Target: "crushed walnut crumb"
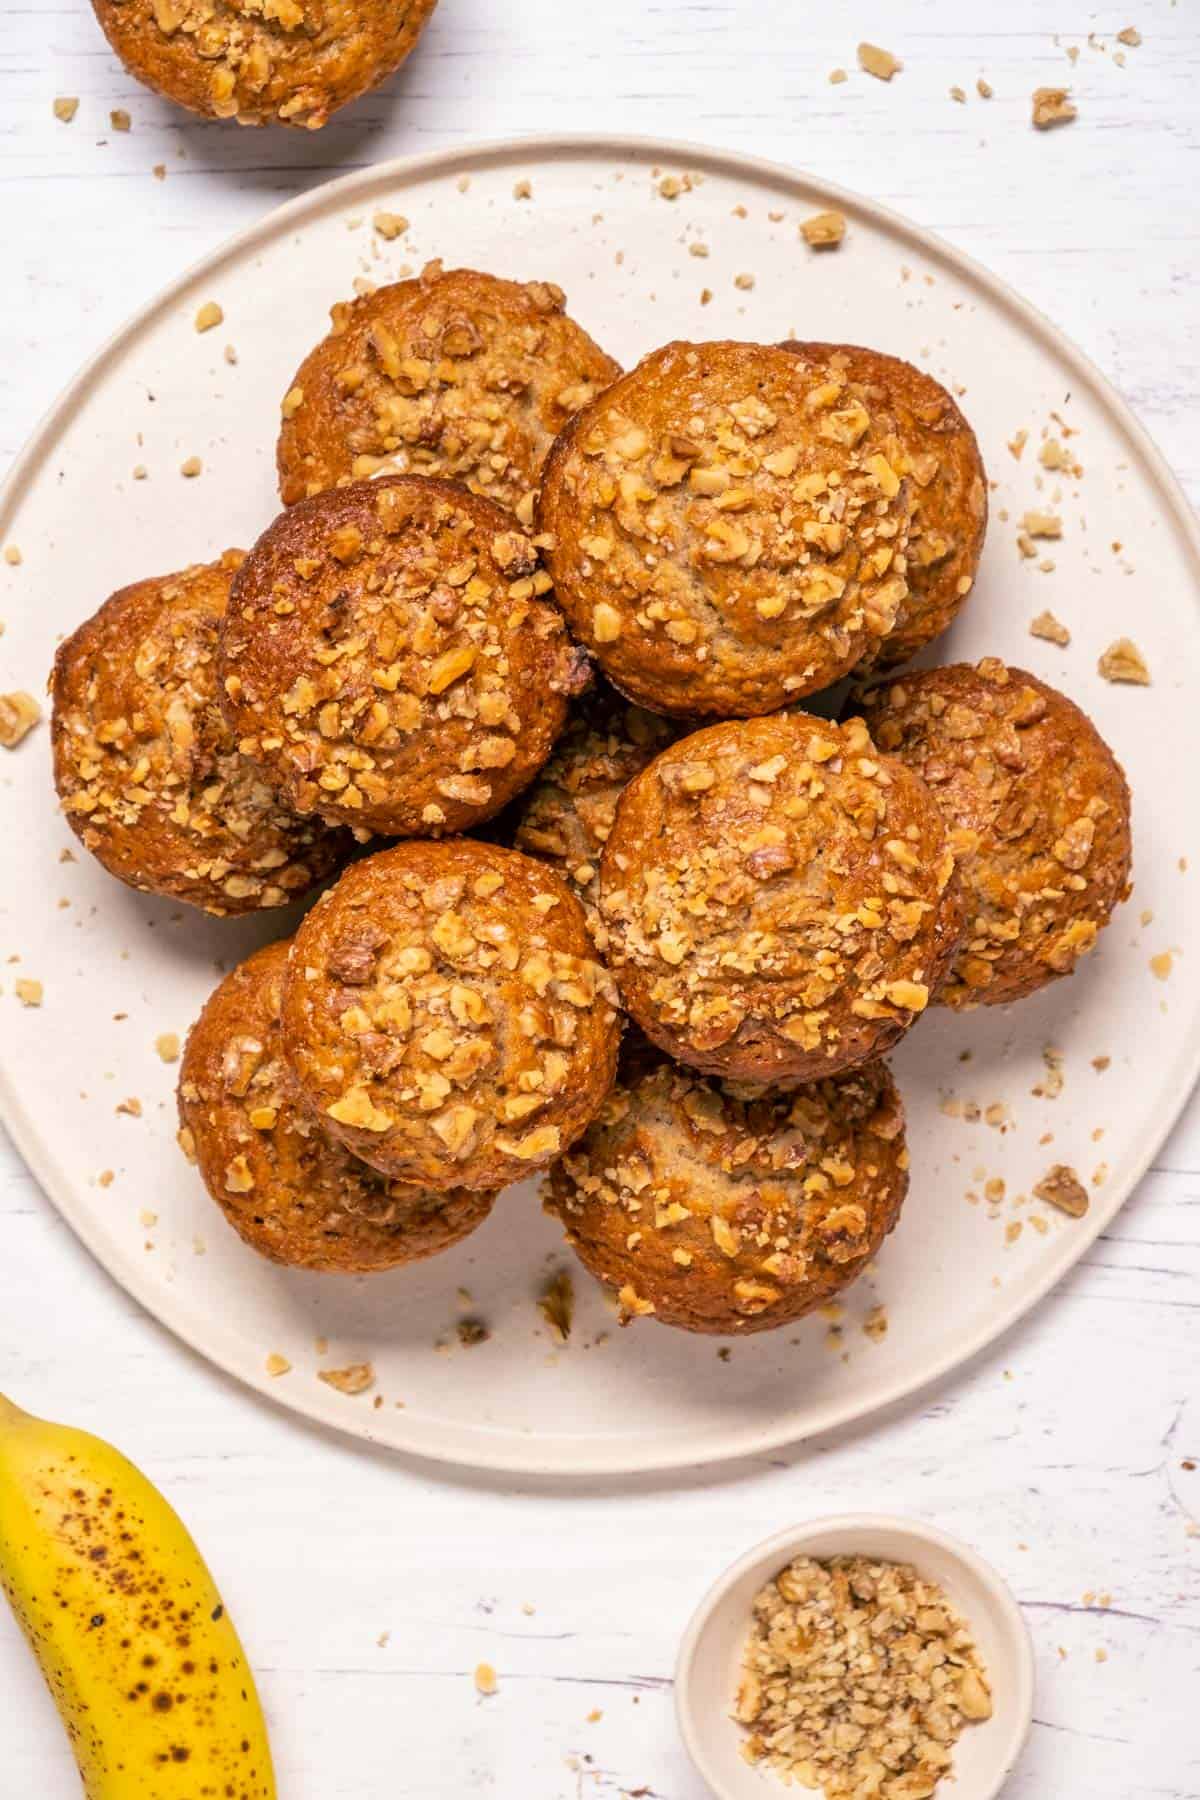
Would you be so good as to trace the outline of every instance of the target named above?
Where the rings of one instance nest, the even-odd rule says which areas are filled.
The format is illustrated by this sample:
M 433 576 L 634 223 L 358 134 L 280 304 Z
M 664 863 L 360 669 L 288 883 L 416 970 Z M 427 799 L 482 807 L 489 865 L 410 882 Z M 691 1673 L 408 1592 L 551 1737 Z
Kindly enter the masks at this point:
M 809 246 L 817 249 L 836 248 L 843 242 L 846 230 L 846 218 L 840 211 L 830 209 L 813 215 L 803 221 L 799 227 L 801 235 Z
M 844 68 L 838 67 L 829 72 L 828 80 L 830 84 L 837 85 L 845 82 L 848 78 L 847 72 Z
M 269 1377 L 277 1378 L 291 1371 L 292 1366 L 289 1360 L 281 1354 L 272 1352 L 266 1357 L 264 1367 Z
M 949 90 L 949 95 L 951 99 L 960 104 L 965 104 L 967 97 L 965 91 L 961 86 L 956 84 L 951 86 Z
M 1173 959 L 1171 951 L 1163 951 L 1151 957 L 1149 961 L 1149 967 L 1156 978 L 1162 981 L 1168 980 L 1172 972 L 1173 966 Z
M 172 1063 L 178 1060 L 180 1049 L 180 1040 L 178 1034 L 172 1032 L 160 1034 L 155 1040 L 155 1050 L 160 1059 L 165 1063 Z
M 393 241 L 409 230 L 409 220 L 403 215 L 388 211 L 380 211 L 375 213 L 372 220 L 373 231 L 387 241 Z
M 498 1691 L 498 1681 L 496 1672 L 493 1666 L 485 1662 L 480 1662 L 476 1667 L 474 1673 L 474 1682 L 477 1692 L 481 1695 L 487 1697 L 495 1695 Z
M 857 59 L 861 69 L 880 80 L 890 82 L 895 75 L 903 69 L 903 63 L 890 52 L 868 42 L 861 42 L 857 48 Z
M 1117 33 L 1117 41 L 1124 45 L 1131 47 L 1139 47 L 1143 41 L 1140 31 L 1135 26 L 1129 26 L 1124 28 Z
M 224 311 L 219 304 L 213 301 L 208 301 L 202 305 L 195 314 L 194 323 L 194 328 L 197 333 L 205 333 L 224 322 Z
M 1074 1169 L 1070 1165 L 1056 1164 L 1050 1169 L 1045 1177 L 1032 1188 L 1035 1196 L 1073 1218 L 1082 1218 L 1087 1212 L 1090 1204 L 1087 1192 Z
M 372 1365 L 368 1362 L 341 1367 L 317 1370 L 318 1379 L 339 1392 L 352 1396 L 360 1394 L 368 1390 L 374 1385 L 375 1373 Z
M 1070 643 L 1070 631 L 1050 610 L 1044 610 L 1032 619 L 1029 626 L 1030 635 L 1064 647 Z
M 1032 121 L 1036 129 L 1045 130 L 1071 122 L 1077 117 L 1077 109 L 1069 99 L 1069 90 L 1061 87 L 1040 87 L 1033 93 L 1032 106 Z
M 197 477 L 202 473 L 203 467 L 202 459 L 198 456 L 192 454 L 181 463 L 179 472 L 185 479 L 192 479 Z
M 800 1555 L 756 1595 L 752 1628 L 744 1655 L 734 1717 L 749 1730 L 742 1752 L 748 1762 L 762 1762 L 802 1786 L 822 1789 L 827 1800 L 923 1800 L 952 1768 L 952 1747 L 966 1725 L 992 1716 L 991 1689 L 969 1630 L 940 1587 L 922 1578 L 911 1566 L 877 1562 L 863 1556 L 817 1560 Z
M 36 700 L 26 691 L 19 690 L 5 694 L 0 694 L 0 747 L 12 749 L 19 745 L 41 718 L 41 709 Z
M 127 133 L 131 131 L 131 116 L 126 109 L 117 108 L 110 111 L 110 124 L 112 129 L 119 133 Z
M 18 978 L 15 983 L 15 994 L 21 1005 L 28 1008 L 40 1007 L 43 1003 L 44 991 L 41 981 L 30 978 Z
M 1149 668 L 1142 653 L 1130 638 L 1123 637 L 1116 640 L 1103 652 L 1098 662 L 1098 671 L 1104 679 L 1112 683 L 1139 685 L 1150 685 L 1151 679 Z
M 989 99 L 993 97 L 994 89 L 986 79 L 981 76 L 976 80 L 976 90 L 980 97 L 984 99 Z
M 53 104 L 54 117 L 61 122 L 66 123 L 72 122 L 76 115 L 79 105 L 79 98 L 72 96 L 55 97 Z

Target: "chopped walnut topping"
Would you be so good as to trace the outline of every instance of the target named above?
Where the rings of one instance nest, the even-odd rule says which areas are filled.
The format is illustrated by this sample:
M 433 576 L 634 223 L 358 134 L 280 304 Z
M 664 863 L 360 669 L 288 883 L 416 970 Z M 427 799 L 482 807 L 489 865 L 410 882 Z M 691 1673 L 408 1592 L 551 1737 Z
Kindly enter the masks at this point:
M 748 1730 L 742 1749 L 748 1762 L 762 1762 L 805 1788 L 818 1788 L 831 1800 L 923 1800 L 951 1770 L 953 1745 L 967 1724 L 985 1720 L 993 1714 L 989 1683 L 968 1627 L 940 1588 L 909 1567 L 850 1556 L 821 1561 L 800 1555 L 756 1595 L 733 1716 Z
M 1057 619 L 1055 615 L 1048 610 L 1044 610 L 1032 619 L 1029 626 L 1030 635 L 1064 647 L 1071 642 L 1069 629 Z
M 19 690 L 5 694 L 0 694 L 0 748 L 13 749 L 25 738 L 41 718 L 41 709 L 36 700 L 26 691 Z
M 1035 1196 L 1074 1218 L 1084 1217 L 1089 1208 L 1089 1195 L 1071 1165 L 1055 1164 L 1043 1179 L 1034 1185 L 1033 1192 Z
M 846 227 L 845 215 L 836 210 L 827 210 L 811 216 L 802 222 L 799 229 L 806 243 L 815 248 L 836 248 L 844 241 Z
M 354 1396 L 369 1390 L 375 1383 L 375 1371 L 369 1361 L 340 1368 L 321 1369 L 317 1371 L 318 1379 L 327 1385 L 344 1394 Z
M 890 52 L 867 42 L 861 42 L 857 49 L 857 57 L 860 68 L 880 80 L 890 82 L 894 75 L 903 69 L 903 63 Z
M 1103 652 L 1098 662 L 1098 669 L 1103 678 L 1112 683 L 1139 685 L 1151 685 L 1151 675 L 1143 654 L 1131 639 L 1122 637 L 1116 640 Z
M 1073 121 L 1077 116 L 1077 109 L 1068 98 L 1069 90 L 1061 87 L 1039 87 L 1034 92 L 1032 106 L 1032 118 L 1034 126 L 1040 130 L 1046 130 Z

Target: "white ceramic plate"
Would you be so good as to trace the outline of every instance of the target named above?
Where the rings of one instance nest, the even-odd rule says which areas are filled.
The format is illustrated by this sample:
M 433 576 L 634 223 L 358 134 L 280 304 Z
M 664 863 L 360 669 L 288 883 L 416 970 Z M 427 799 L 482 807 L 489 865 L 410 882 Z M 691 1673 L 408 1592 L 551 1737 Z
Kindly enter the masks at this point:
M 642 1323 L 626 1332 L 582 1272 L 574 1336 L 560 1348 L 534 1305 L 547 1273 L 564 1262 L 557 1227 L 541 1217 L 532 1191 L 508 1194 L 487 1226 L 448 1258 L 366 1282 L 285 1273 L 253 1257 L 225 1226 L 174 1145 L 173 1070 L 155 1056 L 156 1035 L 186 1029 L 219 973 L 286 922 L 218 923 L 126 891 L 85 857 L 63 864 L 72 837 L 54 809 L 44 727 L 0 767 L 0 957 L 20 960 L 0 971 L 0 1102 L 13 1135 L 49 1195 L 106 1268 L 153 1313 L 212 1360 L 291 1408 L 361 1436 L 447 1462 L 590 1475 L 694 1464 L 762 1450 L 867 1413 L 956 1366 L 1010 1325 L 1078 1259 L 1140 1177 L 1192 1085 L 1200 1051 L 1200 974 L 1186 930 L 1200 845 L 1194 769 L 1200 759 L 1200 542 L 1182 496 L 1144 434 L 1102 379 L 1043 319 L 965 258 L 874 205 L 748 158 L 676 144 L 535 140 L 453 151 L 357 173 L 283 207 L 167 291 L 119 334 L 60 399 L 11 476 L 0 513 L 0 539 L 23 548 L 21 568 L 0 567 L 0 687 L 41 688 L 56 643 L 118 585 L 252 540 L 277 511 L 272 460 L 279 404 L 296 366 L 358 275 L 384 280 L 431 257 L 562 284 L 577 318 L 625 362 L 674 336 L 814 337 L 866 343 L 916 359 L 960 390 L 995 481 L 993 526 L 976 595 L 938 654 L 943 661 L 997 653 L 1058 683 L 1092 713 L 1129 771 L 1134 794 L 1136 894 L 1077 977 L 1010 1011 L 928 1015 L 894 1060 L 910 1116 L 914 1183 L 903 1220 L 872 1273 L 850 1294 L 839 1340 L 823 1318 L 731 1346 Z M 1057 1160 L 1074 1165 L 1094 1194 L 1084 1221 L 1013 1203 Z M 1122 633 L 1136 638 L 1155 676 L 1150 689 L 1109 686 L 1096 673 L 1099 652 Z M 1017 519 L 1031 507 L 1063 515 L 1053 574 L 1017 555 Z M 1056 412 L 1078 435 L 1067 440 L 1086 473 L 1071 481 L 1038 466 L 1040 434 Z M 816 254 L 798 238 L 798 221 L 833 203 L 850 219 L 842 249 Z M 316 1369 L 364 1360 L 377 1370 L 372 1394 L 352 1399 L 316 1381 Z M 1068 650 L 1029 637 L 1027 621 L 1050 606 L 1073 630 Z M 410 234 L 384 244 L 369 222 L 380 207 L 406 215 Z M 45 982 L 45 1005 L 23 1010 L 12 993 L 20 973 Z M 463 1348 L 455 1324 L 467 1313 L 487 1322 L 489 1341 Z M 1062 1093 L 1043 1095 L 1045 1046 L 1062 1053 Z M 210 298 L 224 307 L 225 325 L 200 337 L 193 315 Z M 659 174 L 700 176 L 673 201 L 659 191 Z M 882 1342 L 860 1329 L 877 1304 L 890 1322 Z M 1171 979 L 1156 980 L 1149 959 L 1173 951 Z M 272 1381 L 263 1364 L 272 1351 L 294 1366 Z M 1020 462 L 1005 447 L 1023 428 L 1031 437 Z M 179 465 L 201 455 L 204 475 L 184 481 Z M 127 1095 L 141 1100 L 140 1118 L 114 1110 Z M 1004 1183 L 1005 1200 L 988 1205 L 987 1183 Z

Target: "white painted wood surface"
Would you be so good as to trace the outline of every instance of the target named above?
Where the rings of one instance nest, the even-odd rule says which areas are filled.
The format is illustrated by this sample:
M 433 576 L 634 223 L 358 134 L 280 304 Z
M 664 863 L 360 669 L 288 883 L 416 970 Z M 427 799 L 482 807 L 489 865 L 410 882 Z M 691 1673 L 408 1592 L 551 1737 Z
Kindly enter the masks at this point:
M 0 1387 L 36 1410 L 85 1424 L 120 1443 L 170 1494 L 196 1532 L 239 1620 L 270 1714 L 284 1800 L 450 1799 L 468 1792 L 515 1800 L 608 1800 L 642 1791 L 660 1800 L 702 1800 L 675 1740 L 668 1685 L 678 1633 L 706 1583 L 745 1546 L 794 1519 L 860 1506 L 912 1511 L 968 1538 L 1007 1574 L 1026 1607 L 1039 1655 L 1038 1723 L 1007 1800 L 1148 1800 L 1200 1792 L 1194 1699 L 1200 1663 L 1200 1470 L 1195 1334 L 1200 1311 L 1200 1110 L 1194 1105 L 1114 1228 L 1035 1317 L 966 1373 L 886 1418 L 758 1464 L 689 1477 L 579 1487 L 446 1476 L 302 1427 L 212 1372 L 139 1313 L 77 1247 L 12 1153 L 0 1144 Z M 0 178 L 5 204 L 0 456 L 6 462 L 78 362 L 168 277 L 280 199 L 363 162 L 464 139 L 554 128 L 667 133 L 752 149 L 872 194 L 955 241 L 1013 282 L 1085 348 L 1133 403 L 1190 491 L 1199 498 L 1200 308 L 1200 29 L 1193 0 L 1133 0 L 1129 12 L 1035 0 L 863 0 L 847 10 L 803 0 L 610 0 L 604 8 L 556 0 L 445 0 L 419 53 L 395 81 L 316 136 L 206 127 L 145 94 L 113 63 L 83 0 L 0 0 Z M 78 1791 L 63 1738 L 10 1618 L 0 1615 L 0 1756 L 6 1800 L 56 1800 Z M 1050 135 L 1029 129 L 1031 89 L 1062 82 L 1075 91 L 1079 121 Z M 888 87 L 854 70 L 860 36 L 887 46 L 907 64 Z M 0 619 L 21 605 L 20 571 L 0 567 Z M 480 1700 L 470 1674 L 481 1659 L 496 1665 L 500 1692 Z M 1145 39 L 1115 63 L 1115 32 L 1132 22 Z M 57 94 L 81 98 L 71 126 L 52 117 Z M 3 880 L 20 879 L 20 846 L 0 849 Z M 29 679 L 8 666 L 0 639 L 0 689 Z M 109 129 L 111 107 L 133 114 L 128 136 Z

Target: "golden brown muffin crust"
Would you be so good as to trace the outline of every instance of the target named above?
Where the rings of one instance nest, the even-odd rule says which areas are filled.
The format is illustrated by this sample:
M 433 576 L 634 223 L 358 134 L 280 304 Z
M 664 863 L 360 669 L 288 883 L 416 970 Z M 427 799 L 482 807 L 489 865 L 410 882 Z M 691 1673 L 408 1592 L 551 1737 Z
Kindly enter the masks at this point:
M 616 1290 L 626 1319 L 642 1315 L 695 1332 L 747 1334 L 788 1324 L 838 1294 L 855 1279 L 895 1224 L 908 1186 L 901 1102 L 885 1065 L 878 1063 L 797 1090 L 740 1089 L 664 1063 L 615 1089 L 578 1146 L 553 1167 L 547 1185 L 546 1210 L 561 1218 L 573 1247 L 590 1271 Z
M 389 1180 L 351 1156 L 296 1102 L 281 1055 L 279 1014 L 288 943 L 267 945 L 232 972 L 213 993 L 187 1039 L 179 1080 L 180 1142 L 190 1160 L 196 1161 L 209 1192 L 243 1240 L 262 1255 L 288 1266 L 339 1272 L 368 1272 L 417 1261 L 451 1247 L 487 1219 L 495 1195 L 458 1189 L 434 1193 Z
M 345 1145 L 384 1172 L 420 1184 L 497 1188 L 528 1175 L 565 1149 L 587 1125 L 613 1081 L 620 1030 L 611 981 L 596 959 L 580 904 L 555 872 L 515 852 L 472 839 L 407 843 L 355 865 L 308 915 L 295 939 L 284 986 L 284 1053 L 306 1101 Z
M 333 329 L 300 367 L 284 399 L 277 456 L 281 496 L 287 505 L 323 489 L 391 469 L 452 478 L 531 519 L 531 497 L 553 438 L 577 409 L 618 376 L 620 369 L 565 312 L 564 292 L 551 282 L 518 283 L 468 269 L 445 271 L 434 261 L 418 277 L 332 307 Z
M 332 112 L 384 81 L 409 56 L 437 0 L 92 0 L 96 16 L 113 49 L 131 73 L 150 88 L 196 113 L 257 125 L 276 122 L 313 129 L 322 127 Z
M 966 930 L 961 949 L 936 999 L 954 1007 L 1013 1001 L 1072 971 L 1128 891 L 1131 857 L 1130 796 L 1122 769 L 1086 715 L 1067 698 L 1028 673 L 990 657 L 978 663 L 907 673 L 880 684 L 862 697 L 863 710 L 879 745 L 922 777 L 948 820 L 966 895 Z
M 627 701 L 607 684 L 599 684 L 580 701 L 542 774 L 524 797 L 514 839 L 516 848 L 554 866 L 582 899 L 597 946 L 603 951 L 608 935 L 598 909 L 600 856 L 611 832 L 619 796 L 630 781 L 679 735 L 676 725 Z
M 962 915 L 947 827 L 927 789 L 902 764 L 878 755 L 860 719 L 840 726 L 797 713 L 710 726 L 671 746 L 625 788 L 601 863 L 601 911 L 609 933 L 607 953 L 627 1009 L 650 1038 L 669 1054 L 708 1073 L 748 1080 L 814 1080 L 866 1061 L 894 1044 L 922 1011 L 947 968 L 961 931 Z
M 507 512 L 456 484 L 396 475 L 324 492 L 280 515 L 251 551 L 237 577 L 221 640 L 221 692 L 230 724 L 298 812 L 390 835 L 437 835 L 466 829 L 495 814 L 544 764 L 566 716 L 567 693 L 588 677 L 585 659 L 571 645 L 532 545 Z
M 817 369 L 834 368 L 873 414 L 886 414 L 902 452 L 897 468 L 908 480 L 913 515 L 906 549 L 908 595 L 901 601 L 894 626 L 867 659 L 873 667 L 887 668 L 907 661 L 950 626 L 972 589 L 982 552 L 988 517 L 986 473 L 973 430 L 948 391 L 930 375 L 902 359 L 858 346 L 789 341 L 783 347 Z
M 538 514 L 540 529 L 549 535 L 548 564 L 572 628 L 621 691 L 652 710 L 678 716 L 764 714 L 837 681 L 891 629 L 906 592 L 903 562 L 909 515 L 908 485 L 894 467 L 900 453 L 885 416 L 873 416 L 833 366 L 821 368 L 774 345 L 680 343 L 665 345 L 576 415 L 547 459 Z
M 136 583 L 117 592 L 58 648 L 51 680 L 54 776 L 66 818 L 81 841 L 113 875 L 136 888 L 188 902 L 218 916 L 285 905 L 326 877 L 346 856 L 350 841 L 317 821 L 298 818 L 279 801 L 261 769 L 239 750 L 217 704 L 217 635 L 242 552 L 228 551 L 217 562 Z

